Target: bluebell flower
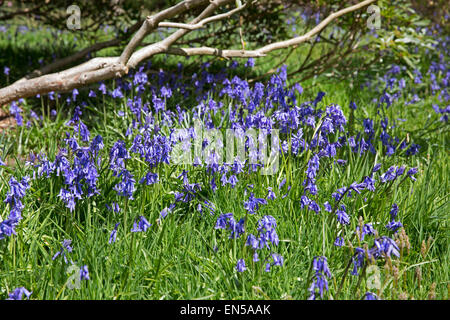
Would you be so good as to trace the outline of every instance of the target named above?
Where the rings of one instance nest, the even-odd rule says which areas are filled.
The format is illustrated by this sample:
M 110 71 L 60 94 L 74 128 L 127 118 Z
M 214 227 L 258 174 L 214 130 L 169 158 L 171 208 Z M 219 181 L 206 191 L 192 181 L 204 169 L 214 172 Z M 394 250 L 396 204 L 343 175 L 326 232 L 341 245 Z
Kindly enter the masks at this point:
M 340 236 L 336 237 L 335 242 L 334 240 L 334 245 L 338 247 L 342 247 L 345 244 L 344 239 L 343 237 L 338 237 Z
M 375 294 L 371 292 L 366 292 L 366 293 L 363 300 L 379 300 L 378 296 Z
M 380 257 L 380 256 L 384 257 L 385 256 L 389 257 L 392 255 L 397 256 L 395 257 L 400 257 L 400 254 L 399 249 L 397 245 L 394 240 L 388 237 L 384 236 L 380 238 L 374 240 L 374 245 L 370 250 L 370 255 L 376 258 Z
M 37 114 L 32 110 L 30 110 L 30 117 L 36 120 L 39 120 L 39 118 Z
M 258 253 L 255 251 L 253 255 L 253 261 L 255 262 L 259 262 L 260 261 L 259 258 Z
M 419 84 L 422 83 L 422 75 L 419 69 L 416 69 L 413 71 L 415 76 L 414 78 L 414 82 L 415 84 Z
M 401 222 L 392 220 L 392 221 L 389 222 L 385 227 L 389 230 L 394 231 L 392 232 L 397 232 L 397 231 L 399 228 L 403 227 L 403 226 Z
M 133 80 L 133 84 L 135 85 L 139 85 L 147 83 L 148 79 L 147 73 L 143 72 L 144 68 L 143 66 L 139 68 L 139 69 L 135 74 Z
M 133 200 L 133 194 L 136 189 L 135 186 L 135 180 L 132 174 L 127 170 L 122 170 L 118 177 L 122 177 L 122 180 L 118 183 L 113 188 L 117 193 L 120 196 L 128 197 L 131 200 Z
M 319 158 L 317 154 L 316 154 L 309 160 L 308 165 L 308 167 L 306 171 L 306 174 L 309 179 L 311 179 L 315 178 L 319 169 Z
M 2 240 L 6 237 L 9 237 L 14 234 L 15 236 L 16 234 L 15 229 L 20 219 L 18 218 L 12 218 L 14 219 L 9 218 L 0 222 L 0 240 Z
M 248 68 L 253 68 L 255 64 L 255 62 L 254 58 L 249 58 L 245 64 L 245 67 Z
M 398 177 L 402 175 L 403 175 L 404 171 L 405 171 L 405 167 L 403 166 L 399 167 L 398 167 L 395 172 L 396 177 Z
M 276 196 L 272 188 L 270 187 L 268 187 L 268 192 L 267 199 L 272 200 L 276 199 Z
M 66 252 L 66 251 L 69 253 L 73 251 L 72 247 L 71 246 L 72 240 L 65 239 L 62 243 L 62 247 L 61 248 L 52 258 L 52 260 L 55 260 L 58 256 L 62 255 L 63 256 L 66 263 L 67 263 Z
M 319 272 L 327 276 L 328 278 L 331 277 L 331 272 L 328 267 L 327 258 L 324 256 L 315 256 L 313 260 L 313 269 L 315 272 Z
M 158 174 L 150 172 L 149 172 L 138 182 L 142 184 L 145 183 L 146 185 L 150 185 L 155 183 L 158 182 Z
M 303 195 L 300 198 L 300 205 L 302 209 L 305 207 L 309 206 L 309 205 L 311 201 L 307 196 Z
M 62 187 L 58 195 L 61 199 L 66 205 L 67 209 L 68 207 L 71 212 L 75 209 L 76 202 L 75 204 L 75 197 L 73 193 L 63 188 Z
M 342 205 L 341 204 L 340 209 L 336 210 L 337 221 L 341 224 L 346 225 L 350 223 L 350 218 L 346 212 L 346 209 L 344 205 Z
M 309 210 L 313 211 L 317 214 L 321 211 L 320 207 L 315 201 L 311 200 L 308 207 Z
M 236 266 L 236 270 L 239 272 L 243 272 L 248 268 L 246 268 L 244 259 L 239 259 Z
M 22 300 L 23 296 L 27 296 L 26 297 L 28 300 L 31 295 L 33 293 L 29 291 L 24 287 L 18 287 L 20 288 L 16 288 L 13 292 L 9 294 L 9 296 L 7 300 Z
M 128 151 L 126 148 L 125 144 L 122 140 L 118 140 L 113 146 L 110 151 L 110 167 L 113 171 L 114 175 L 116 175 L 123 169 L 125 169 L 125 160 L 130 158 Z
M 112 98 L 116 99 L 117 98 L 122 98 L 124 97 L 122 92 L 121 91 L 119 86 L 118 88 L 114 89 L 112 93 L 111 94 Z
M 6 196 L 5 202 L 12 204 L 13 201 L 16 200 L 20 199 L 24 197 L 27 189 L 29 188 L 29 177 L 24 177 L 21 182 L 17 181 L 14 177 L 11 177 L 9 181 L 10 190 L 9 191 Z
M 109 239 L 109 244 L 116 242 L 117 236 L 117 231 L 119 224 L 120 226 L 120 221 L 119 223 L 116 223 L 114 228 L 111 233 Z
M 325 288 L 328 292 L 328 281 L 327 279 L 331 278 L 331 273 L 328 267 L 327 258 L 323 256 L 317 256 L 313 258 L 313 263 L 312 267 L 314 272 L 313 280 L 308 290 L 310 294 L 309 300 L 316 300 L 317 291 L 322 299 Z
M 80 268 L 80 280 L 90 280 L 89 273 L 87 265 L 85 265 Z
M 73 89 L 72 93 L 72 97 L 73 101 L 76 101 L 77 96 L 79 95 L 79 91 L 75 88 L 76 89 Z
M 258 248 L 261 249 L 265 247 L 270 248 L 271 244 L 272 245 L 278 246 L 279 242 L 279 238 L 276 232 L 277 223 L 274 217 L 267 215 L 263 217 L 258 221 L 258 242 L 259 240 Z
M 318 103 L 322 101 L 323 97 L 327 94 L 325 92 L 321 91 L 319 91 L 314 101 L 313 100 L 313 105 L 316 106 L 317 106 Z
M 323 298 L 324 289 L 328 291 L 328 282 L 326 278 L 323 274 L 319 273 L 316 273 L 314 277 L 311 285 L 308 290 L 310 293 L 308 300 L 315 300 L 317 296 L 317 291 L 316 293 L 317 290 L 321 298 Z
M 111 205 L 106 204 L 106 206 L 108 210 L 113 212 L 114 213 L 118 213 L 120 212 L 120 208 L 118 203 L 114 202 L 112 202 Z
M 411 180 L 416 181 L 416 178 L 412 176 L 415 175 L 418 171 L 418 169 L 416 168 L 411 168 L 409 171 L 408 169 L 407 176 L 411 178 Z
M 144 216 L 140 216 L 138 223 L 134 222 L 133 227 L 131 230 L 131 232 L 145 232 L 151 225 Z
M 228 227 L 231 231 L 230 238 L 236 238 L 240 237 L 240 235 L 244 233 L 245 230 L 244 229 L 245 221 L 242 217 L 237 223 L 233 217 L 230 217 L 228 221 Z
M 366 184 L 366 189 L 367 189 L 373 192 L 374 190 L 375 192 L 375 184 L 376 180 L 374 178 L 367 176 L 366 176 L 364 180 L 365 186 Z
M 399 209 L 397 204 L 395 203 L 394 203 L 391 208 L 390 214 L 391 216 L 391 220 L 394 220 L 396 217 L 398 213 L 398 209 Z
M 24 206 L 21 200 L 25 195 L 26 192 L 30 187 L 29 183 L 30 179 L 28 176 L 24 176 L 19 183 L 14 177 L 10 177 L 9 184 L 10 188 L 6 195 L 4 202 L 9 204 L 10 208 L 10 212 L 8 218 L 0 223 L 0 240 L 4 239 L 7 236 L 11 236 L 12 234 L 16 234 L 15 229 L 19 222 L 22 218 L 21 213 L 24 207 Z
M 261 204 L 262 205 L 266 205 L 268 201 L 263 198 L 256 198 L 253 193 L 250 193 L 250 195 L 248 201 L 244 201 L 244 209 L 250 214 L 255 214 L 258 210 Z
M 164 98 L 170 98 L 172 95 L 172 90 L 168 87 L 162 86 L 161 89 L 161 96 Z
M 78 106 L 74 109 L 74 113 L 72 117 L 66 124 L 66 125 L 71 126 L 77 124 L 80 120 L 80 118 L 82 114 L 81 108 Z
M 230 211 L 229 213 L 221 214 L 217 219 L 215 229 L 226 229 L 228 224 L 228 219 L 230 219 L 233 215 Z
M 299 84 L 301 83 L 296 83 L 294 86 L 294 87 L 299 94 L 302 94 L 303 93 L 303 89 L 301 85 Z
M 74 131 L 81 137 L 82 141 L 86 142 L 90 140 L 90 133 L 86 125 L 80 120 L 74 127 Z
M 230 175 L 230 176 L 227 181 L 228 185 L 229 183 L 233 189 L 234 188 L 239 180 L 237 179 L 236 175 Z
M 172 208 L 172 206 L 168 207 L 165 207 L 160 213 L 161 218 L 165 218 L 175 205 L 174 204 Z
M 222 186 L 224 186 L 228 183 L 228 179 L 226 173 L 223 173 L 223 174 L 221 178 Z
M 417 144 L 413 143 L 412 143 L 409 149 L 407 149 L 406 154 L 407 155 L 412 156 L 410 155 L 414 155 L 418 153 L 421 146 Z
M 23 111 L 14 100 L 10 105 L 10 113 L 15 116 L 15 119 L 18 126 L 23 126 L 23 122 L 22 111 Z
M 362 232 L 359 227 L 358 225 L 356 228 L 357 233 L 360 238 L 361 242 L 362 240 L 363 242 L 365 235 L 374 235 L 376 234 L 376 230 L 373 227 L 371 223 L 369 223 L 363 225 Z
M 259 242 L 257 238 L 252 234 L 247 235 L 246 246 L 251 246 L 254 250 L 259 249 Z
M 398 177 L 397 176 L 395 173 L 395 172 L 397 168 L 396 166 L 391 166 L 385 173 L 380 176 L 380 181 L 383 183 L 394 180 Z
M 208 209 L 208 210 L 210 214 L 210 215 L 214 215 L 216 210 L 216 208 L 214 204 L 214 203 L 211 202 L 207 200 L 206 199 L 203 203 L 203 205 L 199 204 L 201 206 L 203 206 Z
M 273 266 L 283 266 L 284 260 L 282 256 L 278 254 L 274 254 L 276 253 L 272 254 L 273 262 Z

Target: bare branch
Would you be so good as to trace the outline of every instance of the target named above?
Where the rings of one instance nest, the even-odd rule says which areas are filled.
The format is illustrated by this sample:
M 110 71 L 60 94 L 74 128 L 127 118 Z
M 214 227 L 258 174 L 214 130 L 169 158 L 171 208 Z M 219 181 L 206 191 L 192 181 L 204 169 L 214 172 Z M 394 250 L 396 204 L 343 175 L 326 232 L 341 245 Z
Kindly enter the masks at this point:
M 51 91 L 58 91 L 71 90 L 75 88 L 83 86 L 90 83 L 105 80 L 125 74 L 125 68 L 122 64 L 118 63 L 118 57 L 112 58 L 95 58 L 79 66 L 61 72 L 43 76 L 14 84 L 4 88 L 0 89 L 0 105 L 16 100 L 20 98 L 34 96 L 38 94 L 47 93 Z
M 251 2 L 247 2 L 247 3 L 228 12 L 210 17 L 202 20 L 200 22 L 193 24 L 176 23 L 168 22 L 162 22 L 158 24 L 158 27 L 177 28 L 181 29 L 194 30 L 199 29 L 203 27 L 207 24 L 216 21 L 223 20 L 229 17 L 238 12 L 243 10 L 249 6 Z
M 180 3 L 172 7 L 162 11 L 153 16 L 147 17 L 141 27 L 133 37 L 126 47 L 123 51 L 119 59 L 119 62 L 126 65 L 128 61 L 132 54 L 142 41 L 150 32 L 154 30 L 161 21 L 165 19 L 171 18 L 181 13 L 193 8 L 204 4 L 209 3 L 209 0 L 185 0 Z
M 182 29 L 175 32 L 166 38 L 156 43 L 152 44 L 137 51 L 133 54 L 128 61 L 127 66 L 129 68 L 134 68 L 141 62 L 147 59 L 156 54 L 164 53 L 168 50 L 170 46 L 185 35 L 191 31 L 191 30 Z M 190 24 L 195 24 L 199 22 L 203 19 L 209 16 L 220 6 L 233 2 L 233 0 L 212 0 L 206 9 L 197 17 Z
M 258 57 L 262 57 L 266 55 L 257 51 L 245 50 L 225 50 L 214 48 L 207 47 L 189 48 L 179 48 L 173 47 L 168 49 L 160 53 L 165 53 L 169 54 L 185 56 L 204 55 L 211 55 L 221 57 L 226 59 L 231 58 L 243 58 Z

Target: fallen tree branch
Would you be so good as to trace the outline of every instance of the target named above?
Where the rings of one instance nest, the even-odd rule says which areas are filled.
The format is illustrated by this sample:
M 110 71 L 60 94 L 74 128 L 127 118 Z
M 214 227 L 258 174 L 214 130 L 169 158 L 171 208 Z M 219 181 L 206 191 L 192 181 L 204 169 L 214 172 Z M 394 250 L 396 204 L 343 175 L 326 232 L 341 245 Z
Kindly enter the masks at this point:
M 175 48 L 171 45 L 196 28 L 183 28 L 176 31 L 166 38 L 160 41 L 144 47 L 136 51 L 146 36 L 157 28 L 160 23 L 179 14 L 200 6 L 208 4 L 206 8 L 194 19 L 188 25 L 196 26 L 210 22 L 222 20 L 243 9 L 249 2 L 224 14 L 220 14 L 210 17 L 218 7 L 235 2 L 232 0 L 184 0 L 178 4 L 145 19 L 142 25 L 129 42 L 119 57 L 94 58 L 85 63 L 61 72 L 45 75 L 32 79 L 18 81 L 7 87 L 0 89 L 0 106 L 19 99 L 47 93 L 53 91 L 64 91 L 84 86 L 88 84 L 122 76 L 128 73 L 128 70 L 136 68 L 138 64 L 157 54 L 163 53 L 187 56 L 198 55 L 211 55 L 226 58 L 237 57 L 242 58 L 261 57 L 270 52 L 290 47 L 295 47 L 309 40 L 321 31 L 334 20 L 343 15 L 362 8 L 377 0 L 366 0 L 354 5 L 331 14 L 315 27 L 305 34 L 288 40 L 273 43 L 254 50 L 222 50 L 218 48 L 201 47 L 197 48 Z

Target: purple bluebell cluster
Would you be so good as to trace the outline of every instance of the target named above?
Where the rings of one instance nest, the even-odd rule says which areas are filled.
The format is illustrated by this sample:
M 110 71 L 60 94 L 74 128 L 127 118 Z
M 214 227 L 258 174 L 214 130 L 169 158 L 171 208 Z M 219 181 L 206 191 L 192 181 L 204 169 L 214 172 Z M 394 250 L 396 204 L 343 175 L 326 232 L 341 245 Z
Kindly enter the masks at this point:
M 22 114 L 23 110 L 19 107 L 20 103 L 20 100 L 19 103 L 18 103 L 14 101 L 14 102 L 11 103 L 10 108 L 10 114 L 14 116 L 17 124 L 19 126 L 23 126 L 23 118 Z
M 272 266 L 283 266 L 284 258 L 280 255 L 274 252 L 274 248 L 278 246 L 279 242 L 279 238 L 276 231 L 277 225 L 275 218 L 269 215 L 265 215 L 258 221 L 257 228 L 257 232 L 258 232 L 256 236 L 251 233 L 248 234 L 245 245 L 251 247 L 253 250 L 253 261 L 257 262 L 261 260 L 264 264 L 266 273 L 270 271 Z M 263 255 L 268 252 L 267 256 Z
M 115 224 L 114 228 L 110 234 L 109 240 L 109 244 L 116 242 L 117 238 L 118 227 L 120 224 L 120 222 Z
M 366 292 L 364 296 L 363 300 L 380 300 L 379 297 L 375 294 L 371 292 Z
M 398 206 L 395 202 L 392 206 L 390 213 L 391 218 L 389 223 L 386 226 L 386 228 L 394 232 L 397 232 L 399 228 L 403 227 L 402 223 L 399 221 L 395 221 L 396 216 L 397 218 L 398 210 Z
M 239 259 L 236 266 L 236 270 L 239 272 L 245 272 L 243 271 L 247 270 L 244 259 Z
M 136 221 L 136 220 L 134 221 L 133 226 L 131 230 L 131 232 L 144 232 L 148 230 L 148 229 L 151 225 L 148 221 L 144 216 L 140 216 L 137 222 Z
M 253 192 L 251 192 L 249 197 L 247 201 L 244 201 L 244 208 L 247 212 L 249 214 L 256 214 L 256 213 L 261 205 L 265 205 L 267 204 L 267 200 L 263 198 L 257 198 L 255 197 Z
M 245 222 L 244 218 L 242 218 L 238 221 L 236 221 L 233 215 L 233 213 L 228 213 L 224 214 L 221 214 L 218 218 L 216 222 L 215 229 L 226 229 L 230 230 L 230 234 L 229 238 L 238 238 L 243 234 L 245 230 L 244 229 Z

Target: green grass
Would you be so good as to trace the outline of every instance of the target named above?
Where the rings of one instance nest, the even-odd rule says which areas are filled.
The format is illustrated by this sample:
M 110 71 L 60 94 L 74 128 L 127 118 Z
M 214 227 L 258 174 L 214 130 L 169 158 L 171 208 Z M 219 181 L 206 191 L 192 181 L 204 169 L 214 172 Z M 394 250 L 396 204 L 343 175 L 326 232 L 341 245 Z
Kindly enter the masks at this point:
M 403 249 L 401 259 L 392 259 L 399 276 L 382 262 L 378 261 L 383 289 L 376 293 L 384 299 L 398 299 L 406 295 L 410 299 L 427 299 L 433 286 L 438 299 L 449 299 L 449 212 L 448 127 L 441 123 L 431 107 L 437 98 L 430 95 L 419 103 L 407 106 L 402 98 L 387 110 L 389 119 L 406 118 L 391 130 L 392 134 L 421 144 L 420 154 L 410 157 L 400 153 L 389 158 L 378 145 L 376 155 L 369 153 L 360 156 L 345 148 L 339 150 L 337 158 L 349 161 L 342 168 L 327 159 L 321 160 L 317 182 L 319 193 L 315 200 L 320 204 L 332 200 L 331 193 L 369 175 L 375 163 L 384 163 L 380 172 L 386 171 L 392 164 L 419 168 L 416 181 L 399 179 L 390 187 L 377 184 L 377 193 L 366 191 L 345 201 L 352 223 L 343 230 L 322 210 L 319 215 L 299 206 L 309 153 L 281 159 L 279 172 L 274 176 L 240 175 L 236 188 L 219 187 L 215 194 L 205 189 L 200 195 L 214 204 L 217 211 L 213 217 L 206 209 L 201 215 L 193 203 L 180 207 L 161 220 L 159 212 L 173 201 L 173 191 L 180 189 L 180 181 L 176 178 L 185 168 L 190 170 L 190 181 L 208 184 L 211 178 L 201 170 L 190 167 L 162 165 L 157 168 L 161 183 L 150 186 L 136 185 L 135 200 L 125 200 L 112 189 L 117 181 L 108 168 L 108 152 L 114 142 L 123 138 L 129 148 L 132 141 L 124 135 L 131 118 L 117 116 L 117 110 L 126 109 L 126 98 L 118 101 L 84 98 L 89 103 L 83 112 L 83 121 L 88 124 L 92 137 L 101 134 L 105 141 L 99 180 L 100 195 L 77 202 L 76 209 L 72 214 L 57 196 L 62 185 L 62 178 L 37 177 L 24 199 L 23 219 L 17 229 L 17 235 L 0 241 L 0 298 L 5 298 L 14 288 L 23 286 L 33 292 L 32 299 L 307 299 L 312 259 L 319 255 L 327 256 L 332 275 L 324 299 L 361 299 L 368 288 L 368 278 L 343 274 L 352 254 L 348 241 L 355 247 L 359 245 L 352 233 L 359 224 L 360 216 L 364 223 L 372 222 L 381 235 L 391 235 L 383 229 L 389 221 L 389 211 L 393 203 L 398 203 L 400 220 L 409 239 L 410 249 Z M 52 158 L 64 144 L 65 132 L 71 129 L 65 125 L 73 111 L 61 101 L 50 107 L 60 110 L 56 119 L 49 118 L 46 99 L 42 98 L 43 123 L 34 122 L 32 128 L 21 127 L 2 133 L 0 137 L 0 156 L 8 158 L 13 165 L 0 168 L 0 197 L 5 199 L 10 175 L 21 177 L 33 171 L 23 163 L 29 152 L 44 152 Z M 258 197 L 266 197 L 268 186 L 275 190 L 277 198 L 261 208 L 256 216 L 248 216 L 246 230 L 255 234 L 257 219 L 267 214 L 277 219 L 280 242 L 275 251 L 284 257 L 284 267 L 275 267 L 267 274 L 262 263 L 252 263 L 250 250 L 244 246 L 244 237 L 234 240 L 228 238 L 229 231 L 213 229 L 219 213 L 233 212 L 236 220 L 247 216 L 242 203 L 249 198 L 243 195 L 247 184 L 254 184 L 253 193 Z M 371 90 L 350 90 L 348 82 L 321 81 L 319 77 L 302 85 L 306 88 L 299 102 L 312 100 L 320 90 L 328 93 L 320 105 L 324 107 L 332 103 L 340 104 L 348 120 L 352 112 L 348 107 L 350 101 L 355 101 L 358 106 L 349 125 L 356 132 L 361 130 L 363 118 L 381 119 L 372 100 L 377 95 Z M 67 257 L 79 267 L 85 265 L 89 267 L 90 281 L 81 281 L 81 288 L 72 290 L 67 287 L 69 265 L 61 257 L 52 261 L 52 256 L 59 250 L 64 239 L 71 239 L 73 250 Z M 129 233 L 135 217 L 144 215 L 152 225 L 147 232 Z M 146 164 L 136 159 L 128 161 L 137 180 L 147 172 Z M 116 243 L 108 244 L 109 235 L 116 222 L 121 222 Z M 345 238 L 347 245 L 339 249 L 332 245 L 339 230 Z M 246 260 L 248 270 L 242 273 L 235 272 L 236 261 L 242 258 Z M 107 211 L 105 205 L 117 201 L 123 211 L 117 214 Z M 5 219 L 10 209 L 3 201 L 0 205 L 0 216 Z M 280 192 L 278 186 L 284 176 L 288 181 Z M 288 185 L 293 186 L 287 197 L 282 199 Z M 196 105 L 180 100 L 187 109 Z M 421 273 L 420 286 L 416 274 L 419 268 Z M 422 242 L 428 245 L 427 250 L 422 250 Z M 20 60 L 10 57 L 9 63 Z M 23 109 L 35 107 L 31 103 Z M 367 236 L 367 243 L 371 244 L 371 237 Z M 343 285 L 338 295 L 341 280 Z

